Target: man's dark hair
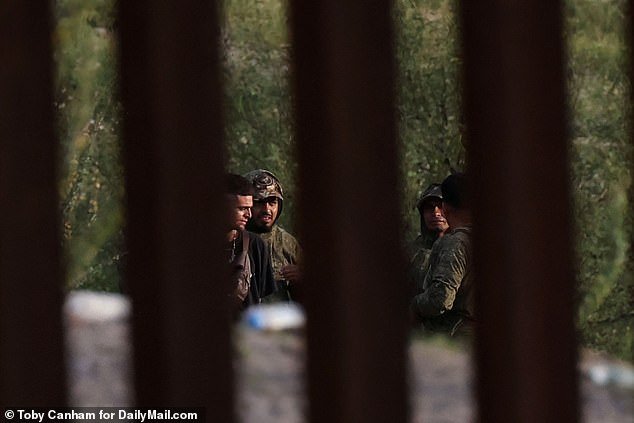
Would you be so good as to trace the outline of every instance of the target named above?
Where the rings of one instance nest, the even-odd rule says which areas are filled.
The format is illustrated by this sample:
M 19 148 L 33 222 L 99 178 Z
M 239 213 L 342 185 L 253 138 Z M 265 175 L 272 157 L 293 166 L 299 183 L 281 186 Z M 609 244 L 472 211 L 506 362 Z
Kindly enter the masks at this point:
M 247 179 L 240 175 L 230 173 L 225 176 L 225 189 L 226 194 L 246 196 L 252 196 L 254 192 L 253 186 Z
M 470 209 L 470 195 L 468 181 L 466 174 L 462 173 L 455 173 L 450 175 L 442 182 L 441 187 L 444 202 L 457 209 Z

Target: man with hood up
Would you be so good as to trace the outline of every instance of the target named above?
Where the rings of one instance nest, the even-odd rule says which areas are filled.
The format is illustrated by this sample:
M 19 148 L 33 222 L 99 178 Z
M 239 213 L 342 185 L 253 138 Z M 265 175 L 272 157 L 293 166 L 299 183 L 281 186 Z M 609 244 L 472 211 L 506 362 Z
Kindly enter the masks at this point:
M 245 174 L 245 178 L 253 184 L 254 189 L 252 215 L 247 224 L 247 229 L 258 234 L 267 244 L 271 257 L 271 262 L 279 294 L 275 295 L 277 299 L 289 301 L 293 299 L 296 284 L 301 278 L 301 273 L 299 265 L 301 253 L 301 248 L 295 237 L 282 228 L 276 223 L 280 216 L 283 208 L 283 191 L 280 181 L 272 172 L 262 169 L 257 169 Z

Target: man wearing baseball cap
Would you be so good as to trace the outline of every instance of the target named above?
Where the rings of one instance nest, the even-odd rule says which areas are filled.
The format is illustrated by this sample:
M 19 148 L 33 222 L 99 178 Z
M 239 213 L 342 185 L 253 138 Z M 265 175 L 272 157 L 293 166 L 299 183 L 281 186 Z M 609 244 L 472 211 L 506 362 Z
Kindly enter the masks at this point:
M 410 248 L 410 259 L 408 272 L 410 288 L 415 290 L 415 287 L 422 284 L 426 274 L 432 247 L 435 241 L 442 236 L 448 228 L 448 223 L 442 213 L 442 202 L 443 198 L 440 184 L 432 182 L 422 194 L 417 204 L 417 208 L 420 215 L 420 221 L 421 233 L 412 244 Z
M 411 300 L 410 313 L 415 322 L 420 322 L 427 331 L 444 332 L 453 335 L 457 333 L 471 333 L 476 320 L 474 312 L 473 297 L 474 291 L 472 253 L 472 224 L 470 194 L 467 176 L 462 173 L 456 173 L 446 177 L 441 186 L 443 201 L 443 213 L 450 227 L 439 240 L 434 243 L 429 260 L 429 267 L 422 284 L 418 286 L 417 295 Z

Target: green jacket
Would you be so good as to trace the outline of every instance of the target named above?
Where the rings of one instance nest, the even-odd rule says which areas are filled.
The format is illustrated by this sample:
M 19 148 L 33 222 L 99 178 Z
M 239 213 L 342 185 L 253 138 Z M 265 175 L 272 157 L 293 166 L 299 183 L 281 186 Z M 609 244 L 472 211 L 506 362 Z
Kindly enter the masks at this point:
M 295 237 L 285 230 L 276 224 L 272 228 L 271 232 L 258 234 L 266 243 L 269 250 L 274 277 L 278 290 L 278 294 L 271 296 L 271 301 L 287 300 L 291 299 L 286 281 L 284 281 L 280 271 L 283 266 L 290 264 L 299 264 L 301 257 L 301 248 Z
M 454 333 L 463 323 L 474 321 L 473 304 L 473 275 L 471 237 L 471 226 L 451 229 L 433 245 L 429 260 L 429 270 L 421 284 L 417 285 L 416 294 L 410 305 L 412 313 L 421 321 L 426 329 Z
M 422 285 L 424 279 L 428 269 L 429 259 L 433 245 L 437 238 L 437 234 L 427 231 L 424 232 L 424 233 L 418 236 L 410 246 L 408 250 L 409 263 L 407 271 L 408 281 L 408 288 L 410 291 L 412 296 L 416 294 L 418 285 Z

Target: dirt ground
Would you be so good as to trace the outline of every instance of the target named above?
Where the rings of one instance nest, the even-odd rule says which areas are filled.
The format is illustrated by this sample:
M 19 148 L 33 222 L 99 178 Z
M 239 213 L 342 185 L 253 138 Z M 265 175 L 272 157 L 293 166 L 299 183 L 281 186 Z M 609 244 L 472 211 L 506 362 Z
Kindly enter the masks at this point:
M 129 406 L 134 404 L 131 376 L 131 349 L 128 325 L 130 306 L 125 298 L 114 294 L 74 293 L 69 295 L 65 308 L 70 395 L 71 406 Z M 235 365 L 237 377 L 238 415 L 241 421 L 263 423 L 304 422 L 306 405 L 304 378 L 305 344 L 300 332 L 261 332 L 240 325 L 235 332 L 238 348 Z M 471 396 L 472 368 L 469 355 L 465 352 L 433 343 L 418 340 L 412 342 L 409 350 L 410 362 L 411 421 L 431 423 L 474 421 L 474 402 Z M 632 367 L 592 352 L 583 352 L 579 370 L 581 385 L 583 422 L 630 423 L 634 421 L 634 383 L 628 379 L 634 372 Z

